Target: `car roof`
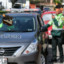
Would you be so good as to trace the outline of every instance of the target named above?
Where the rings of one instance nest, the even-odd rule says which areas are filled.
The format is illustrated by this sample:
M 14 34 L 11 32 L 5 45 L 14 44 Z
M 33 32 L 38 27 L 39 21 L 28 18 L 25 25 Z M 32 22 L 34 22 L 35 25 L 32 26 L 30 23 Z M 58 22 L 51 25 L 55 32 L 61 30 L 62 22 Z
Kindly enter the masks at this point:
M 25 9 L 21 9 L 21 11 L 40 11 L 40 9 L 38 8 L 31 8 L 27 9 L 23 8 Z
M 41 14 L 45 15 L 44 14 L 56 13 L 55 11 L 47 11 Z
M 5 15 L 14 16 L 37 16 L 38 14 L 33 13 L 35 14 L 31 13 L 8 13 Z

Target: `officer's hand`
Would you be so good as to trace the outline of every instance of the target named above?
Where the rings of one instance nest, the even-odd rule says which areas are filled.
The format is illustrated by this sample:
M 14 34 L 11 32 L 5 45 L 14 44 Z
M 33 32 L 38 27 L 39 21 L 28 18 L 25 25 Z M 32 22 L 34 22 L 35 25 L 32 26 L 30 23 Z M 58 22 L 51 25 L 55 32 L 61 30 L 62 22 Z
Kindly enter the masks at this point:
M 47 30 L 47 28 L 45 24 L 43 27 L 42 25 L 41 32 L 46 32 Z

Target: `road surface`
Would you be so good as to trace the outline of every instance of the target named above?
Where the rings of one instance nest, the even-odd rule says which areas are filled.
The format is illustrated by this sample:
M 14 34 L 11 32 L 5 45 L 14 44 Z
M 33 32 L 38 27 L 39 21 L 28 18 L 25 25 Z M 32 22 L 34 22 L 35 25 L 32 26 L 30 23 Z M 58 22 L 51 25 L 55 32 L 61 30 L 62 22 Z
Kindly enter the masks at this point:
M 50 45 L 48 45 L 48 53 L 47 60 L 47 64 L 64 64 L 64 62 L 62 63 L 60 63 L 59 56 L 58 45 L 57 48 L 57 62 L 55 63 L 50 63 L 49 61 L 51 60 L 52 56 L 52 46 Z M 63 51 L 64 49 L 64 44 L 63 46 Z

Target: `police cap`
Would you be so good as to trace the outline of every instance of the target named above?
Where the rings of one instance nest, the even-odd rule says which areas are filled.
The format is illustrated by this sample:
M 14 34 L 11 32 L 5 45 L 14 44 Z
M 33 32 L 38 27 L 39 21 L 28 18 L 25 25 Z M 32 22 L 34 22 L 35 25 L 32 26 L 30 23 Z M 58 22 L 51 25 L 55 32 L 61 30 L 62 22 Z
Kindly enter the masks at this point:
M 63 8 L 63 6 L 62 5 L 58 5 L 54 8 L 56 9 Z

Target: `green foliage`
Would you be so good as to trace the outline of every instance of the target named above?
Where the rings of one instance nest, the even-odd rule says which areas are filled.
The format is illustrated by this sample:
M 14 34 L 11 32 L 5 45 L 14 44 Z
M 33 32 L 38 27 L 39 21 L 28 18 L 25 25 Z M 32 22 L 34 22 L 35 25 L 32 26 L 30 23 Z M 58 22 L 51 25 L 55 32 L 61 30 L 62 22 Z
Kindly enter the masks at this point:
M 0 11 L 0 15 L 2 14 L 9 13 L 7 11 Z
M 39 3 L 39 1 L 30 1 L 31 4 L 35 4 Z
M 41 2 L 42 4 L 43 0 L 30 0 L 30 3 L 33 4 L 37 4 Z
M 56 3 L 60 3 L 61 5 L 62 0 L 53 0 L 55 4 Z

